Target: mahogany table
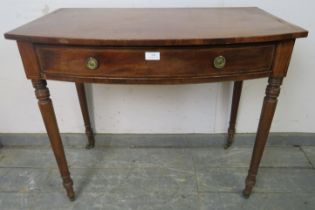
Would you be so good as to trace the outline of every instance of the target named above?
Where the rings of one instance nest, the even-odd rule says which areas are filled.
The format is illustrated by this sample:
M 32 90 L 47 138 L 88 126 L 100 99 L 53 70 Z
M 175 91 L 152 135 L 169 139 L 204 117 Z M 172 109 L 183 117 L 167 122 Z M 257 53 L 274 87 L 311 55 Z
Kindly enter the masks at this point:
M 74 200 L 73 182 L 70 175 L 55 115 L 46 80 L 70 81 L 75 83 L 78 94 L 88 138 L 88 148 L 92 148 L 94 144 L 94 138 L 90 123 L 84 87 L 84 83 L 139 84 L 175 84 L 198 83 L 225 81 L 234 81 L 234 86 L 230 122 L 226 147 L 232 144 L 235 131 L 235 124 L 243 80 L 269 77 L 250 165 L 243 192 L 244 197 L 249 196 L 255 183 L 258 169 L 261 160 L 275 110 L 282 80 L 286 75 L 294 44 L 296 38 L 306 37 L 309 32 L 299 27 L 288 23 L 257 8 L 206 8 L 190 9 L 60 9 L 5 34 L 5 38 L 16 40 L 24 66 L 26 77 L 32 81 L 42 116 L 67 194 L 70 200 Z

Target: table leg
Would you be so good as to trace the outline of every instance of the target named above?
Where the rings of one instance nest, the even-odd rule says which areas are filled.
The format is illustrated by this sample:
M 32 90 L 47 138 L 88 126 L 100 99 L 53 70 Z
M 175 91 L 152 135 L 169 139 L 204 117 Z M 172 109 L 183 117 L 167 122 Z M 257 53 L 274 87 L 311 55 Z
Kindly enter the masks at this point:
M 230 117 L 230 121 L 228 130 L 228 134 L 227 141 L 225 147 L 225 149 L 229 148 L 233 142 L 234 141 L 235 129 L 236 122 L 238 109 L 240 100 L 243 83 L 243 81 L 235 81 L 234 83 L 232 101 Z
M 86 146 L 87 149 L 90 149 L 94 147 L 95 143 L 95 141 L 93 131 L 91 126 L 88 108 L 86 96 L 84 83 L 77 83 L 77 82 L 75 83 L 79 100 L 82 114 L 84 122 L 85 128 L 85 132 L 87 136 L 88 140 L 88 144 Z
M 63 146 L 60 135 L 55 115 L 52 102 L 50 96 L 49 90 L 46 86 L 47 84 L 45 80 L 32 80 L 33 86 L 35 89 L 35 93 L 38 100 L 38 103 L 42 116 L 53 151 L 63 180 L 63 185 L 67 192 L 67 194 L 70 200 L 75 200 L 75 195 L 73 189 L 73 182 L 71 178 L 66 159 Z
M 266 96 L 265 96 L 262 109 L 259 123 L 254 147 L 253 151 L 250 165 L 247 177 L 245 183 L 245 188 L 243 192 L 244 197 L 249 197 L 256 182 L 256 177 L 258 170 L 259 166 L 267 140 L 272 121 L 275 111 L 277 103 L 277 99 L 280 93 L 280 87 L 282 83 L 283 77 L 270 77 L 268 83 L 269 83 L 266 89 Z

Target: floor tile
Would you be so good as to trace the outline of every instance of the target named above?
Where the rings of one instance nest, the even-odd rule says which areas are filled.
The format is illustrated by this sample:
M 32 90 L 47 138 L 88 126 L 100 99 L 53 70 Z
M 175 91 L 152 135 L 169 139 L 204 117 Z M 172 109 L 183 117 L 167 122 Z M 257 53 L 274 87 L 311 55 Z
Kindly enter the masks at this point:
M 126 168 L 143 167 L 141 168 L 150 167 L 158 167 L 174 169 L 174 170 L 191 171 L 193 170 L 193 165 L 192 158 L 190 150 L 182 149 L 158 148 L 100 148 L 91 150 L 79 152 L 77 150 L 71 149 L 67 150 L 67 156 L 70 163 L 70 167 L 75 168 L 80 168 L 85 167 L 90 168 L 94 167 L 99 168 Z
M 227 150 L 216 148 L 206 148 L 196 149 L 198 148 L 192 150 L 193 158 L 195 164 L 197 168 L 210 167 L 248 167 L 249 165 L 253 147 L 233 147 Z M 303 153 L 299 148 L 295 147 L 266 147 L 261 164 L 262 167 L 311 167 L 311 166 Z
M 282 168 L 281 168 L 261 168 L 258 173 L 256 185 L 253 192 L 302 192 L 315 193 L 315 185 L 309 183 L 315 183 L 315 170 L 311 169 Z M 197 183 L 199 192 L 236 192 L 240 193 L 244 187 L 244 181 L 247 174 L 247 168 L 205 168 L 197 170 Z
M 34 148 L 12 147 L 5 147 L 1 149 L 0 154 L 0 167 L 23 167 L 44 168 L 57 168 L 57 166 L 55 158 L 51 149 L 50 148 L 32 147 Z
M 29 193 L 25 193 L 5 192 L 0 192 L 0 209 L 7 210 L 22 210 L 20 209 L 27 210 L 32 210 L 34 206 L 34 195 L 33 195 Z
M 193 171 L 193 164 L 190 150 L 182 149 L 160 148 L 106 148 L 97 148 L 89 150 L 75 148 L 66 148 L 65 151 L 68 164 L 70 168 L 82 168 L 86 167 L 91 168 L 95 167 L 98 168 L 116 168 L 153 167 L 158 167 L 171 168 L 179 170 L 185 170 Z M 10 147 L 1 149 L 0 156 L 0 167 L 22 167 L 45 168 L 57 168 L 56 160 L 50 148 L 42 148 L 38 147 L 32 148 L 14 148 Z
M 57 210 L 61 209 L 76 210 L 92 210 L 96 209 L 109 210 L 120 210 L 124 209 L 129 210 L 162 210 L 166 209 L 171 210 L 186 210 L 197 209 L 198 201 L 196 194 L 192 195 L 178 194 L 171 195 L 157 194 L 152 192 L 147 194 L 121 193 L 84 193 L 73 202 L 71 202 L 63 195 L 59 193 L 55 193 L 39 194 L 37 198 L 33 201 L 38 209 L 52 209 Z
M 42 191 L 42 188 L 48 176 L 50 170 L 44 169 L 22 168 L 0 168 L 0 192 L 19 192 L 24 193 L 38 191 Z
M 308 159 L 311 163 L 314 168 L 315 168 L 315 146 L 303 146 L 301 147 Z
M 171 195 L 183 193 L 188 194 L 196 193 L 196 180 L 193 172 L 185 171 L 180 171 L 163 168 L 113 168 L 109 169 L 75 169 L 71 170 L 73 181 L 74 179 L 74 188 L 77 193 L 86 192 L 98 192 L 115 193 L 128 192 L 134 194 L 142 194 L 159 193 L 167 195 Z M 49 176 L 49 177 L 42 187 L 43 187 L 45 191 L 63 191 L 58 170 L 53 170 Z
M 232 210 L 268 210 L 272 209 L 279 210 L 313 210 L 315 205 L 315 194 L 297 193 L 256 193 L 252 195 L 249 199 L 245 199 L 238 194 L 232 193 L 203 193 L 199 195 L 199 199 L 200 210 Z

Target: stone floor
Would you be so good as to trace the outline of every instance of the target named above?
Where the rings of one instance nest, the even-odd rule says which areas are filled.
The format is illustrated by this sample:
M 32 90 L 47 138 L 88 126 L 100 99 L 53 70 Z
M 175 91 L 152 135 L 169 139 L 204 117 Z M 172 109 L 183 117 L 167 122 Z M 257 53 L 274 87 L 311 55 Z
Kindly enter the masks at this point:
M 6 144 L 4 137 L 0 135 L 0 140 L 4 146 L 0 149 L 0 209 L 6 210 L 17 209 L 66 209 L 145 210 L 186 210 L 246 209 L 253 210 L 258 209 L 315 210 L 315 146 L 310 145 L 306 146 L 300 145 L 271 144 L 266 149 L 259 173 L 256 186 L 252 195 L 249 199 L 244 199 L 241 195 L 253 145 L 237 143 L 228 150 L 224 150 L 221 145 L 201 146 L 188 144 L 180 147 L 172 146 L 129 146 L 111 146 L 99 144 L 95 149 L 89 150 L 84 149 L 83 143 L 77 144 L 66 144 L 66 153 L 72 176 L 77 197 L 74 202 L 70 202 L 66 197 L 52 152 L 46 143 L 29 145 L 13 144 Z

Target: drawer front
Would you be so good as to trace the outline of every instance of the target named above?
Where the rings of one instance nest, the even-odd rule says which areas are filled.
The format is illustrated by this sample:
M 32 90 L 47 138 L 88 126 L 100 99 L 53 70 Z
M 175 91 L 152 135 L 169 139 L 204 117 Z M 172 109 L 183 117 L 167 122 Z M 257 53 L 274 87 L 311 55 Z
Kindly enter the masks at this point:
M 48 75 L 59 75 L 87 77 L 133 78 L 176 77 L 216 76 L 225 75 L 241 74 L 270 71 L 273 59 L 274 45 L 263 45 L 261 46 L 229 47 L 215 48 L 150 48 L 146 49 L 140 48 L 94 48 L 70 47 L 38 46 L 36 50 L 38 55 L 42 71 Z

